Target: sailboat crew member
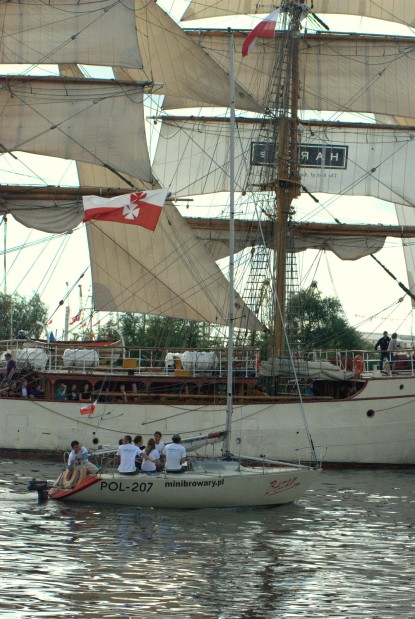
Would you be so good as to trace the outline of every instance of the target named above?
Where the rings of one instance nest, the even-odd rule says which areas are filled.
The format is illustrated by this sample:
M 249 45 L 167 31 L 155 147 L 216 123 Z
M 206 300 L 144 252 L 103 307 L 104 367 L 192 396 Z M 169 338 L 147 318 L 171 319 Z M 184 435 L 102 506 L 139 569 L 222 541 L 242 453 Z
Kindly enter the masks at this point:
M 184 463 L 186 456 L 186 450 L 183 445 L 180 444 L 181 438 L 179 434 L 175 434 L 172 438 L 173 442 L 165 446 L 164 452 L 166 459 L 165 469 L 167 473 L 180 473 L 186 470 L 182 465 Z
M 89 456 L 88 451 L 85 446 L 81 446 L 78 440 L 73 440 L 71 443 L 72 450 L 69 455 L 68 462 L 68 471 L 70 471 L 77 467 L 82 466 L 86 466 L 88 473 L 94 473 L 98 471 L 98 467 L 97 467 L 89 461 L 88 456 Z
M 118 467 L 118 472 L 127 475 L 133 475 L 139 471 L 136 467 L 136 458 L 142 454 L 140 448 L 132 444 L 132 437 L 129 435 L 125 435 L 122 439 L 122 443 L 119 447 L 117 453 L 120 459 L 120 463 Z

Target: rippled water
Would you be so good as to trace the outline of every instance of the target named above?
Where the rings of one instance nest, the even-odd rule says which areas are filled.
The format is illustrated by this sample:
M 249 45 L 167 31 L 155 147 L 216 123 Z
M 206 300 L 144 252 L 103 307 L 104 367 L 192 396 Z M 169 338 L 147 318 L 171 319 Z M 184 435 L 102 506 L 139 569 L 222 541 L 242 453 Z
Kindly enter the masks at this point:
M 413 471 L 375 471 L 324 472 L 317 487 L 307 493 L 298 504 L 272 509 L 248 509 L 168 511 L 121 507 L 66 504 L 51 501 L 38 506 L 37 494 L 25 491 L 30 477 L 54 479 L 61 470 L 57 463 L 11 461 L 2 459 L 0 466 L 0 617 L 4 619 L 77 618 L 160 618 L 175 617 L 194 619 L 221 618 L 225 619 L 336 618 L 407 619 L 415 617 L 414 574 L 415 488 Z

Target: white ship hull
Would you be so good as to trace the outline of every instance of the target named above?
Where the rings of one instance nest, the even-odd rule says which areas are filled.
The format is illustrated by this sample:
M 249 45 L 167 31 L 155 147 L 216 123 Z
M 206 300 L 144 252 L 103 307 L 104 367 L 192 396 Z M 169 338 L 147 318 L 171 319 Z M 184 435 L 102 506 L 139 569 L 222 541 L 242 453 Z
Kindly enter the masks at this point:
M 124 434 L 142 434 L 146 439 L 159 429 L 168 439 L 177 431 L 184 437 L 224 429 L 225 411 L 223 406 L 200 406 L 174 402 L 156 403 L 98 404 L 92 416 L 81 416 L 79 403 L 0 399 L 0 423 L 3 430 L 1 438 L 0 451 L 11 450 L 21 453 L 56 453 L 60 455 L 69 448 L 71 440 L 77 438 L 91 450 L 100 446 L 115 446 Z M 355 397 L 341 400 L 323 399 L 305 402 L 304 407 L 309 429 L 319 456 L 323 456 L 323 464 L 376 465 L 415 465 L 415 378 L 410 376 L 389 376 L 367 380 L 366 385 Z M 241 451 L 248 456 L 296 460 L 307 460 L 309 456 L 308 442 L 298 403 L 268 401 L 262 403 L 234 405 L 231 451 L 236 454 Z M 218 454 L 218 446 L 207 451 Z

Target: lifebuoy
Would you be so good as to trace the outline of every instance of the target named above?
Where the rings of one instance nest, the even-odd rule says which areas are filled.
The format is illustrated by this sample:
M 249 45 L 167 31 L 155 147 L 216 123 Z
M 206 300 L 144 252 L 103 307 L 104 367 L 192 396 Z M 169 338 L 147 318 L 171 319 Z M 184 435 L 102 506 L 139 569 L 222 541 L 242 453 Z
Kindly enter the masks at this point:
M 69 471 L 64 472 L 62 479 L 62 486 L 67 489 L 75 487 L 86 478 L 87 471 L 85 466 L 78 466 L 80 467 L 75 467 Z
M 360 374 L 364 371 L 365 367 L 364 361 L 363 358 L 360 354 L 357 354 L 354 358 L 353 362 L 353 366 L 355 371 L 355 374 Z
M 79 474 L 79 469 L 75 467 L 69 471 L 65 472 L 62 479 L 62 486 L 65 488 L 70 488 L 75 486 L 78 482 Z

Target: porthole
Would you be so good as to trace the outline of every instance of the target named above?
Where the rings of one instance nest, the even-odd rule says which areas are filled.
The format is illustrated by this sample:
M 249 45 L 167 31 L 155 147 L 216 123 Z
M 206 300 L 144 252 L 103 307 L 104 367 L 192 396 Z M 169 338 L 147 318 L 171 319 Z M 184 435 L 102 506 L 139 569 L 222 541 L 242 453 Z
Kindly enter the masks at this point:
M 402 383 L 399 388 L 401 389 L 399 390 L 403 390 L 404 389 L 404 385 Z
M 367 412 L 367 416 L 370 418 L 373 418 L 375 414 L 375 411 L 373 409 L 369 409 Z
M 96 436 L 95 438 L 93 438 L 92 442 L 95 446 L 96 445 L 99 443 L 99 440 Z

